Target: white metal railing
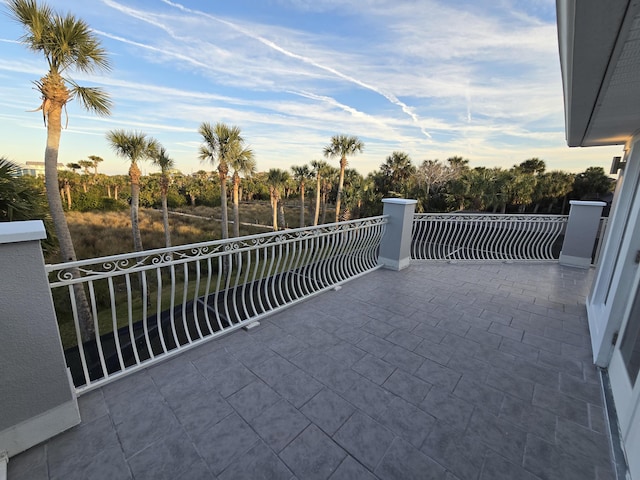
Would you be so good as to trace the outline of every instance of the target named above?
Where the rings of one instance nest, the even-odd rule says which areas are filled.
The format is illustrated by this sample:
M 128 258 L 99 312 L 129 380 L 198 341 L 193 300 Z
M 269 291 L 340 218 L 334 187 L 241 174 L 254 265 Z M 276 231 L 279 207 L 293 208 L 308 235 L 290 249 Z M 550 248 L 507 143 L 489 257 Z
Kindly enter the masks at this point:
M 561 237 L 569 216 L 483 214 L 415 214 L 413 224 L 411 258 L 415 260 L 467 260 L 500 261 L 554 260 L 558 258 L 561 245 Z
M 68 364 L 78 393 L 85 392 L 109 381 L 239 327 L 378 267 L 378 249 L 388 220 L 385 215 L 365 219 L 257 235 L 46 266 L 49 278 Z M 87 319 L 81 320 L 74 293 L 80 284 L 87 294 L 91 312 Z M 81 339 L 80 321 L 89 321 L 96 333 L 91 339 Z

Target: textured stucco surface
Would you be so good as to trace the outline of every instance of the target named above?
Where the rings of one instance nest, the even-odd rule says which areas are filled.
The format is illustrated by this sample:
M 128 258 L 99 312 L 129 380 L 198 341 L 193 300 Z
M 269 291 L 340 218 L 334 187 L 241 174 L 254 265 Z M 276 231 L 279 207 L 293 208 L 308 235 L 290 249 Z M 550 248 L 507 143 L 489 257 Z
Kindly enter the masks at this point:
M 72 399 L 51 297 L 44 271 L 44 263 L 38 240 L 28 242 L 0 244 L 0 337 L 2 344 L 0 351 L 0 406 L 0 431 L 48 411 Z

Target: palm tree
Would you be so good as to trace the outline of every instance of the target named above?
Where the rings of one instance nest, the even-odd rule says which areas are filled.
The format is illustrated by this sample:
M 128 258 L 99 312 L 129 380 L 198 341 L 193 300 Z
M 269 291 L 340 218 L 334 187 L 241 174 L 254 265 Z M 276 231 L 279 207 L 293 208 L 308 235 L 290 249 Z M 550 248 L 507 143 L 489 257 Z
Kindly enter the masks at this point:
M 400 194 L 406 197 L 408 192 L 410 179 L 412 179 L 416 171 L 408 154 L 404 152 L 394 151 L 380 167 L 380 171 L 384 185 L 382 185 L 385 194 L 390 193 Z
M 93 161 L 87 160 L 80 160 L 76 163 L 84 170 L 83 174 L 85 175 L 89 175 L 89 169 L 94 167 L 94 165 Z
M 322 174 L 328 165 L 325 161 L 312 160 L 311 164 L 316 180 L 316 200 L 315 205 L 314 220 L 313 224 L 314 226 L 318 225 L 319 215 L 320 211 L 321 189 L 321 182 Z
M 79 160 L 77 163 L 84 171 L 82 176 L 82 180 L 83 192 L 87 194 L 87 181 L 89 173 L 89 169 L 93 167 L 93 162 L 88 160 Z
M 339 169 L 335 168 L 328 164 L 322 169 L 321 178 L 322 176 L 322 188 L 321 195 L 322 199 L 321 210 L 321 222 L 322 224 L 326 223 L 327 204 L 329 195 L 331 193 L 333 184 L 336 179 L 339 178 Z
M 98 175 L 98 164 L 104 161 L 104 159 L 98 156 L 94 155 L 89 155 L 88 157 L 91 162 L 92 162 L 94 170 L 94 175 Z
M 281 201 L 281 190 L 289 179 L 289 175 L 286 171 L 275 168 L 269 170 L 267 174 L 267 182 L 269 186 L 272 210 L 273 229 L 276 231 L 280 228 L 285 228 L 284 211 Z
M 59 186 L 61 198 L 66 201 L 68 210 L 71 210 L 72 206 L 72 199 L 71 188 L 75 181 L 77 176 L 76 172 L 62 171 L 59 174 Z
M 240 174 L 247 176 L 254 174 L 256 170 L 256 163 L 252 151 L 248 148 L 244 148 L 236 152 L 234 152 L 230 159 L 230 166 L 234 170 L 232 178 L 233 180 L 233 212 L 234 216 L 233 231 L 234 237 L 240 237 L 239 228 L 240 223 L 239 216 L 239 194 L 241 178 Z
M 305 226 L 304 212 L 305 210 L 305 186 L 306 180 L 310 179 L 314 176 L 311 171 L 307 165 L 300 166 L 292 166 L 291 169 L 293 173 L 293 179 L 299 184 L 300 200 L 300 226 L 301 228 Z
M 356 136 L 336 135 L 331 138 L 331 143 L 324 148 L 324 156 L 330 158 L 340 157 L 340 172 L 337 195 L 336 202 L 336 206 L 335 221 L 338 222 L 340 217 L 340 210 L 344 179 L 344 174 L 347 164 L 347 156 L 355 154 L 362 151 L 365 145 Z
M 169 171 L 175 166 L 174 160 L 169 157 L 164 147 L 159 147 L 155 155 L 152 159 L 153 164 L 160 167 L 161 170 L 160 185 L 163 219 L 163 223 L 165 240 L 165 246 L 170 248 L 171 244 L 170 233 L 168 218 L 168 214 L 167 195 L 170 183 Z
M 38 219 L 46 220 L 46 204 L 43 193 L 30 184 L 25 177 L 18 176 L 20 173 L 20 167 L 16 164 L 5 158 L 0 156 L 0 221 L 18 221 Z
M 34 82 L 36 89 L 41 93 L 41 103 L 38 110 L 42 110 L 44 121 L 47 128 L 47 140 L 45 152 L 45 182 L 50 211 L 59 243 L 61 259 L 65 262 L 76 260 L 76 255 L 62 205 L 62 200 L 59 194 L 57 169 L 61 130 L 61 112 L 71 100 L 77 99 L 84 108 L 99 115 L 109 115 L 111 104 L 108 96 L 102 89 L 94 87 L 83 87 L 63 75 L 74 70 L 84 73 L 91 73 L 95 71 L 107 71 L 111 68 L 106 52 L 101 46 L 96 34 L 85 22 L 69 13 L 63 16 L 57 13 L 45 4 L 39 4 L 34 0 L 8 0 L 7 5 L 10 15 L 23 26 L 25 33 L 20 40 L 33 52 L 41 52 L 47 61 L 48 71 L 42 78 Z M 94 336 L 94 328 L 89 307 L 84 289 L 78 284 L 74 289 L 80 323 L 82 339 L 87 340 Z M 77 276 L 80 272 L 73 270 L 72 275 Z
M 141 236 L 139 226 L 139 199 L 141 171 L 138 166 L 139 161 L 155 158 L 159 149 L 159 145 L 156 139 L 147 137 L 147 135 L 141 132 L 130 132 L 123 130 L 112 130 L 107 133 L 107 139 L 117 156 L 128 159 L 131 163 L 129 170 L 129 174 L 131 185 L 131 215 L 132 231 L 135 251 L 142 251 L 143 249 Z
M 228 230 L 228 214 L 226 186 L 230 163 L 241 152 L 246 149 L 243 148 L 244 140 L 239 127 L 235 126 L 230 127 L 223 123 L 218 123 L 214 126 L 204 121 L 199 128 L 199 132 L 203 139 L 203 143 L 200 148 L 199 157 L 202 161 L 207 161 L 213 166 L 218 165 L 218 172 L 220 180 L 220 189 L 222 213 L 222 238 L 225 239 L 229 237 Z

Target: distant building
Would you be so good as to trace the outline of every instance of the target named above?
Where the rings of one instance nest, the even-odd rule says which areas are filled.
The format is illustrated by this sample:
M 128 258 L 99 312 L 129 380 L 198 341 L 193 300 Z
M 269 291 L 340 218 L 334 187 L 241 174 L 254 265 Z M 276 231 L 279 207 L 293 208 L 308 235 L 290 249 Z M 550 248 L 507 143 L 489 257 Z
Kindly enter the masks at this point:
M 17 164 L 19 168 L 18 174 L 17 176 L 45 176 L 45 163 L 43 162 L 27 161 L 26 164 Z M 64 168 L 64 164 L 58 162 L 58 168 L 59 170 Z

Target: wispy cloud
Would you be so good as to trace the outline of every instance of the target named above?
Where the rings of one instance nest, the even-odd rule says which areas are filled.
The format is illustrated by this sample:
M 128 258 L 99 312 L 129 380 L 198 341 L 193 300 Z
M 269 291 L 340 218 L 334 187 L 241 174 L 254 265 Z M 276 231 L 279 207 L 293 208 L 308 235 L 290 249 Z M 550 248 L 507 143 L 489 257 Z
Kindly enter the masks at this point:
M 510 165 L 535 155 L 546 159 L 550 168 L 570 160 L 577 163 L 579 155 L 565 147 L 560 75 L 558 65 L 553 0 L 276 0 L 254 3 L 250 9 L 234 2 L 207 2 L 108 0 L 90 3 L 73 0 L 56 0 L 56 9 L 69 10 L 88 21 L 113 56 L 115 70 L 104 76 L 76 75 L 79 82 L 105 87 L 116 105 L 111 118 L 93 118 L 72 102 L 69 107 L 71 129 L 63 133 L 63 152 L 70 150 L 112 158 L 102 132 L 115 127 L 143 129 L 166 145 L 186 171 L 201 167 L 195 158 L 198 142 L 197 125 L 204 120 L 239 124 L 257 154 L 260 170 L 318 158 L 331 135 L 342 132 L 360 136 L 365 142 L 365 152 L 351 163 L 364 173 L 375 168 L 394 150 L 407 151 L 415 161 L 459 155 L 468 156 L 474 165 Z M 44 133 L 40 116 L 26 112 L 38 99 L 29 82 L 43 75 L 47 63 L 10 38 L 2 38 L 3 54 L 0 60 L 0 96 L 3 110 L 0 120 L 0 142 L 8 155 L 24 150 L 26 155 L 41 155 L 41 146 L 31 138 Z M 20 32 L 7 18 L 0 18 L 3 36 L 19 38 Z M 586 159 L 596 158 L 592 150 L 580 150 Z
M 383 90 L 378 87 L 364 81 L 342 72 L 335 68 L 323 64 L 313 59 L 293 52 L 262 36 L 256 34 L 234 23 L 201 11 L 193 10 L 168 0 L 161 0 L 167 4 L 173 6 L 183 11 L 203 16 L 225 25 L 239 32 L 288 57 L 310 65 L 314 67 L 329 73 L 341 79 L 381 95 L 393 104 L 399 106 L 420 128 L 423 134 L 429 138 L 432 136 L 421 126 L 419 117 L 414 113 L 414 109 L 398 99 L 394 94 Z

